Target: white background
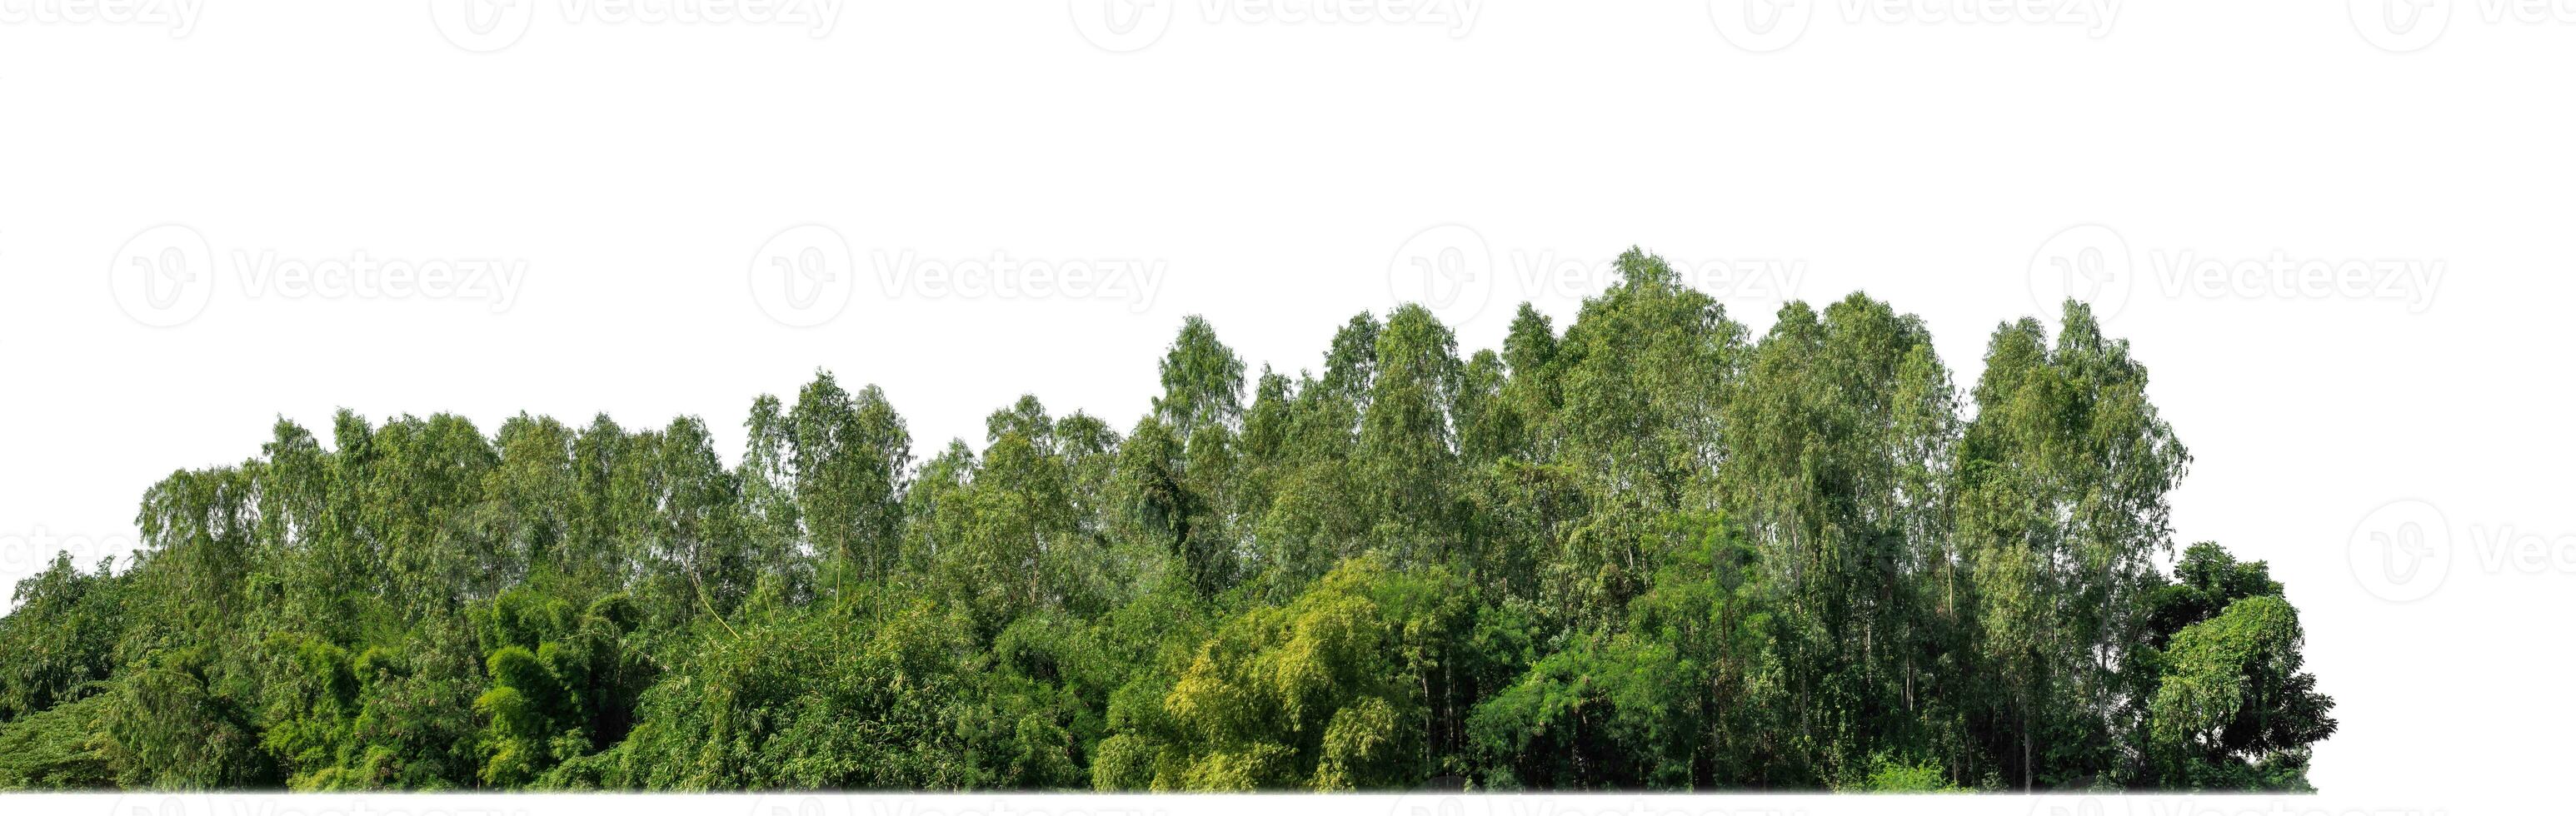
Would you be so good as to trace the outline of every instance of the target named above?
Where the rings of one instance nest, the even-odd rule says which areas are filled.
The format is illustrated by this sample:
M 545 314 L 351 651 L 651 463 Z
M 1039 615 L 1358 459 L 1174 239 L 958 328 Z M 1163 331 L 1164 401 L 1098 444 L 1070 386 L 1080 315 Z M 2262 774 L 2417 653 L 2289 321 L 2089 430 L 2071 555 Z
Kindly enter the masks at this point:
M 1522 298 L 1565 323 L 1598 284 L 1528 286 L 1520 262 L 1543 256 L 1600 265 L 1633 243 L 1683 263 L 1717 258 L 1765 273 L 1716 288 L 1736 317 L 1762 332 L 1786 294 L 1820 304 L 1859 289 L 1927 320 L 1964 391 L 1989 331 L 2065 293 L 2060 260 L 2110 277 L 2085 288 L 2154 374 L 2150 393 L 2196 458 L 2174 501 L 2178 541 L 2214 540 L 2271 566 L 2305 616 L 2309 660 L 2342 723 L 2311 775 L 2339 807 L 2440 808 L 2458 791 L 2549 793 L 2565 776 L 2567 621 L 2576 599 L 2576 513 L 2569 512 L 2567 191 L 2576 180 L 2564 79 L 2576 73 L 2576 14 L 2433 1 L 2416 28 L 2393 31 L 2378 3 L 2123 2 L 2106 22 L 2042 6 L 1957 23 L 1940 0 L 1882 9 L 1799 1 L 1769 39 L 1747 35 L 1734 4 L 1479 3 L 1430 22 L 1254 21 L 1243 6 L 1159 0 L 1139 35 L 1103 35 L 1098 2 L 858 3 L 830 22 L 613 21 L 605 7 L 516 0 L 496 40 L 453 33 L 454 4 L 278 2 L 146 7 L 140 20 L 45 0 L 0 3 L 0 499 L 1 578 L 31 574 L 61 545 L 93 558 L 131 546 L 136 498 L 165 473 L 252 457 L 281 414 L 327 436 L 330 414 L 463 413 L 488 432 L 520 409 L 578 422 L 603 409 L 631 427 L 702 415 L 730 457 L 755 394 L 791 394 L 818 366 L 887 389 L 926 456 L 1023 392 L 1129 426 L 1157 390 L 1154 361 L 1185 315 L 1202 314 L 1255 366 L 1313 368 L 1341 320 L 1429 292 L 1470 350 L 1495 345 Z M 526 270 L 511 298 L 288 293 L 238 267 L 234 252 L 298 260 L 509 261 Z M 1124 292 L 1008 296 L 899 281 L 876 261 L 908 252 L 920 260 L 1139 261 L 1162 277 Z M 2287 283 L 2205 290 L 2160 275 L 2185 252 L 2195 259 L 2413 263 L 2392 296 Z M 846 306 L 785 310 L 770 252 L 822 260 Z M 136 298 L 172 233 L 203 240 L 174 310 Z M 1412 264 L 1446 249 L 1468 265 L 1425 281 Z

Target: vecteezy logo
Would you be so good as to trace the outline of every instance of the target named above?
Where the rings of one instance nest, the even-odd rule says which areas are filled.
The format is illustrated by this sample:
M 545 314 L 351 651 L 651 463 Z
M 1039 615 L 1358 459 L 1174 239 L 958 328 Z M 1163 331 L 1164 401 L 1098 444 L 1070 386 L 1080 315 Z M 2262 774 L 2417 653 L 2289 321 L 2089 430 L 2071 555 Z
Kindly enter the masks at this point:
M 129 239 L 112 258 L 109 273 L 111 289 L 118 305 L 133 319 L 150 327 L 176 326 L 192 320 L 206 308 L 217 285 L 212 251 L 204 236 L 188 226 L 172 224 L 150 228 Z
M 469 52 L 488 53 L 505 49 L 517 42 L 530 27 L 539 0 L 429 0 L 429 9 L 435 26 L 451 44 Z
M 822 796 L 810 794 L 762 794 L 754 797 L 749 816 L 847 816 L 850 806 L 846 800 L 839 801 L 840 808 L 829 808 Z
M 1485 816 L 1493 810 L 1490 805 L 1482 809 L 1486 813 L 1470 814 L 1461 794 L 1457 790 L 1445 789 L 1433 790 L 1428 789 L 1405 792 L 1397 797 L 1389 811 L 1387 816 Z
M 1774 52 L 1795 43 L 1807 28 L 1813 13 L 1813 0 L 1709 0 L 1707 8 L 1711 21 L 1722 38 L 1742 50 L 1755 53 Z
M 2387 601 L 2402 603 L 2426 598 L 2440 587 L 2451 568 L 2454 552 L 2447 523 L 2440 511 L 2428 502 L 2410 499 L 2392 502 L 2372 511 L 2353 530 L 2348 541 L 2348 554 L 2355 579 L 2369 594 Z
M 2104 816 L 2103 802 L 2092 796 L 2071 796 L 2060 794 L 2044 794 L 2029 797 L 2033 800 L 2030 812 L 2033 816 Z
M 130 793 L 118 797 L 110 806 L 110 816 L 210 816 L 213 811 L 212 803 L 203 796 L 183 796 L 166 793 Z
M 1168 28 L 1180 0 L 1068 0 L 1068 7 L 1075 25 L 1085 39 L 1103 50 L 1118 53 L 1132 52 L 1153 45 Z
M 782 324 L 799 328 L 819 325 L 835 318 L 845 308 L 856 287 L 857 275 L 852 252 L 844 238 L 829 227 L 810 224 L 790 228 L 769 239 L 752 259 L 748 272 L 752 295 L 764 313 Z
M 1391 292 L 1398 302 L 1419 302 L 1453 325 L 1467 323 L 1485 308 L 1494 288 L 1495 279 L 1490 248 L 1478 232 L 1460 224 L 1444 224 L 1424 229 L 1405 242 L 1391 259 L 1387 273 Z
M 2033 255 L 2026 273 L 2032 298 L 2041 315 L 2056 315 L 2066 299 L 2071 299 L 2089 304 L 2097 320 L 2108 321 L 2124 308 L 2135 283 L 2130 252 L 2124 238 L 2115 230 L 2095 223 L 2066 228 L 2052 237 Z
M 2348 10 L 2356 31 L 2373 46 L 2394 53 L 2407 53 L 2425 48 L 2440 38 L 2447 28 L 2452 10 L 2451 0 L 2348 0 Z

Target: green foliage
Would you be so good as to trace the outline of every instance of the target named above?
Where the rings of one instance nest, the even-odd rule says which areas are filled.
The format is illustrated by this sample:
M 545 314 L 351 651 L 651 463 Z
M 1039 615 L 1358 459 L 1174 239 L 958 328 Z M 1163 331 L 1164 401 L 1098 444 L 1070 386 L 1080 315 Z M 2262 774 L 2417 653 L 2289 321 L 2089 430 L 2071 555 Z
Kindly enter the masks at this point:
M 2305 788 L 2303 774 L 2291 773 L 2306 766 L 2308 745 L 2331 733 L 2335 722 L 2324 714 L 2331 702 L 2313 692 L 2314 677 L 2300 673 L 2302 633 L 2294 608 L 2276 595 L 2260 595 L 2236 601 L 2215 617 L 2188 625 L 2175 635 L 2164 661 L 2165 671 L 2150 704 L 2151 743 L 2168 785 L 2198 788 Z
M 208 665 L 204 649 L 160 653 L 124 678 L 103 711 L 104 727 L 120 786 L 135 787 L 200 789 L 264 786 L 275 781 L 274 767 L 259 749 L 257 734 L 240 699 L 227 692 L 218 668 Z
M 12 614 L 0 620 L 0 653 L 10 656 L 0 663 L 0 723 L 27 716 L 82 697 L 82 689 L 109 678 L 117 668 L 115 646 L 122 634 L 123 593 L 130 582 L 113 575 L 105 562 L 93 573 L 83 573 L 74 566 L 67 555 L 59 555 L 45 571 L 18 582 L 13 596 L 16 606 Z
M 879 389 L 870 385 L 853 398 L 828 372 L 818 372 L 816 380 L 804 387 L 789 417 L 796 498 L 812 548 L 831 559 L 835 573 L 879 581 L 890 574 L 898 559 L 895 547 L 902 518 L 900 503 L 903 475 L 911 458 L 909 432 Z M 846 578 L 835 583 L 835 592 L 848 591 Z
M 1409 712 L 1422 705 L 1415 688 L 1401 681 L 1388 617 L 1368 592 L 1385 577 L 1381 562 L 1363 559 L 1348 562 L 1286 607 L 1258 607 L 1228 621 L 1198 652 L 1162 702 L 1177 732 L 1178 779 L 1156 779 L 1156 787 L 1214 791 L 1298 788 L 1327 790 L 1386 786 L 1404 779 L 1407 742 L 1421 739 L 1397 721 L 1396 705 Z
M 488 436 L 459 416 L 333 417 L 326 439 L 281 418 L 248 461 L 172 473 L 141 496 L 142 555 L 84 570 L 63 557 L 20 585 L 0 629 L 0 788 L 641 789 L 1384 790 L 1460 782 L 1479 789 L 1818 789 L 1909 792 L 2048 788 L 2303 789 L 2313 746 L 2337 727 L 2301 660 L 2300 620 L 2268 566 L 2201 543 L 2173 555 L 2167 496 L 2191 460 L 2148 398 L 2146 369 L 2073 303 L 2053 336 L 2035 319 L 1998 326 L 1973 389 L 1958 390 L 1921 320 L 1858 293 L 1820 308 L 1791 302 L 1758 339 L 1659 259 L 1634 248 L 1617 259 L 1620 280 L 1562 326 L 1523 303 L 1499 349 L 1471 350 L 1419 304 L 1339 324 L 1316 371 L 1248 370 L 1205 318 L 1189 316 L 1160 358 L 1151 413 L 1123 426 L 1024 396 L 987 415 L 981 444 L 953 439 L 915 462 L 908 426 L 882 391 L 819 372 L 789 399 L 753 400 L 740 458 L 728 464 L 699 417 L 645 427 L 517 414 Z
M 112 745 L 103 733 L 100 719 L 109 697 L 91 696 L 0 724 L 0 790 L 77 790 L 114 788 L 118 783 L 118 762 L 110 754 Z
M 1700 718 L 1690 694 L 1700 667 L 1676 656 L 1668 646 L 1623 633 L 1600 641 L 1575 643 L 1540 660 L 1518 681 L 1478 707 L 1469 727 L 1482 751 L 1494 759 L 1490 782 L 1494 787 L 1593 788 L 1681 787 L 1690 784 L 1693 761 L 1688 724 Z
M 964 622 L 917 601 L 874 622 L 812 609 L 767 611 L 742 627 L 740 638 L 723 631 L 706 633 L 681 649 L 670 677 L 644 693 L 639 723 L 606 778 L 609 785 L 684 790 L 763 788 L 963 788 L 985 782 L 958 734 L 963 702 L 974 678 L 963 673 Z
M 1944 770 L 1936 763 L 1922 760 L 1899 762 L 1882 756 L 1874 761 L 1869 774 L 1858 784 L 1847 789 L 1862 792 L 1887 793 L 1936 793 L 1967 792 L 1974 789 L 1951 783 Z

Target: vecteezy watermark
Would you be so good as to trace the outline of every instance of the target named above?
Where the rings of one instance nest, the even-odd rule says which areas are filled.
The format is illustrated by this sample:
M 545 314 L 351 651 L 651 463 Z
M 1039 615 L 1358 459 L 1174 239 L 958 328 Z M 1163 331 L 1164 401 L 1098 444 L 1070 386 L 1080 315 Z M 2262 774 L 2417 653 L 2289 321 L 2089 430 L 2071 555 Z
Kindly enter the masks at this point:
M 185 225 L 169 224 L 146 229 L 129 239 L 111 259 L 108 275 L 114 300 L 130 317 L 148 326 L 169 327 L 187 323 L 207 309 L 223 277 L 232 277 L 244 298 L 480 301 L 494 314 L 513 307 L 527 276 L 527 261 L 491 258 L 377 258 L 364 249 L 315 257 L 283 254 L 274 249 L 235 249 L 220 258 L 202 233 Z
M 1436 789 L 1409 791 L 1392 797 L 1387 816 L 1803 816 L 1807 810 L 1753 802 L 1692 802 L 1670 795 L 1600 792 L 1581 794 L 1524 793 L 1498 796 L 1490 793 L 1470 794 L 1445 787 Z
M 1139 808 L 1101 799 L 1080 801 L 1029 794 L 1005 794 L 983 797 L 954 794 L 863 794 L 800 792 L 755 794 L 749 816 L 1165 816 L 1166 811 L 1159 807 Z
M 518 797 L 406 797 L 366 794 L 258 792 L 192 793 L 136 791 L 121 795 L 110 805 L 109 816 L 529 816 L 527 808 L 512 806 L 525 800 Z
M 1442 224 L 1427 228 L 1406 240 L 1391 257 L 1386 271 L 1391 295 L 1397 303 L 1419 303 L 1461 325 L 1482 311 L 1490 300 L 1497 283 L 1490 246 L 1474 228 L 1458 224 Z
M 755 794 L 748 816 L 847 816 L 852 811 L 845 800 L 841 800 L 838 807 L 833 807 L 834 801 L 822 793 L 767 793 Z
M 1505 279 L 1517 284 L 1522 300 L 1571 301 L 1593 296 L 1619 283 L 1622 275 L 1616 258 L 1563 255 L 1552 249 L 1512 248 L 1501 254 L 1506 270 L 1497 270 L 1495 252 L 1479 231 L 1461 224 L 1441 224 L 1420 231 L 1399 246 L 1386 267 L 1390 293 L 1397 303 L 1420 303 L 1454 325 L 1463 325 L 1481 315 L 1491 304 L 1496 290 Z M 1795 297 L 1808 271 L 1804 260 L 1749 257 L 1665 257 L 1679 284 L 1718 299 L 1787 300 Z
M 2470 523 L 2464 536 L 2455 536 L 2443 511 L 2428 501 L 2409 499 L 2386 503 L 2365 516 L 2352 532 L 2347 547 L 2354 578 L 2369 595 L 2400 604 L 2429 597 L 2443 585 L 2449 574 L 2465 565 L 2487 575 L 2576 575 L 2576 533 L 2552 534 L 2518 528 L 2516 524 Z M 2463 539 L 2469 547 L 2464 560 L 2455 544 Z
M 2347 540 L 2348 558 L 2356 581 L 2367 593 L 2387 601 L 2403 603 L 2426 598 L 2441 586 L 2453 565 L 2449 525 L 2439 509 L 2428 502 L 2410 499 L 2386 503 L 2365 516 L 2353 529 Z
M 205 0 L 0 0 L 0 25 L 123 25 L 164 27 L 173 39 L 187 37 L 195 30 Z
M 2473 6 L 2481 23 L 2489 25 L 2516 24 L 2531 25 L 2576 23 L 2576 3 L 2569 0 L 2347 0 L 2349 15 L 2355 31 L 2372 46 L 2393 53 L 2407 53 L 2427 48 L 2443 36 L 2462 6 Z
M 1372 25 L 1421 27 L 1444 31 L 1451 40 L 1467 36 L 1472 30 L 1486 0 L 1067 0 L 1074 26 L 1086 40 L 1106 51 L 1121 53 L 1141 50 L 1160 40 L 1184 7 L 1194 9 L 1196 22 L 1206 25 Z
M 2128 794 L 2109 796 L 2066 794 L 2043 794 L 2028 796 L 2031 816 L 2108 816 L 2113 813 L 2128 816 L 2444 816 L 2445 810 L 2395 806 L 2356 806 L 2322 803 L 2309 796 L 2270 796 L 2178 794 Z
M 834 319 L 846 308 L 858 278 L 848 243 L 838 232 L 826 226 L 809 224 L 791 227 L 769 238 L 754 256 L 748 268 L 748 281 L 754 301 L 768 317 L 793 328 L 813 327 Z
M 2108 37 L 2125 0 L 1831 0 L 1840 22 L 1848 26 L 1872 25 L 2049 26 L 2080 27 L 2090 39 Z M 1819 0 L 1707 0 L 1708 16 L 1722 38 L 1742 50 L 1755 53 L 1775 52 L 1795 44 L 1811 26 Z
M 887 300 L 1083 300 L 1125 302 L 1132 313 L 1148 309 L 1168 277 L 1169 263 L 1160 259 L 1027 257 L 999 250 L 983 256 L 958 258 L 927 256 L 910 249 L 873 248 L 866 252 L 873 291 Z M 862 278 L 848 240 L 829 226 L 809 224 L 786 229 L 767 240 L 753 257 L 746 273 L 754 301 L 770 318 L 790 327 L 812 327 L 832 321 L 846 309 Z
M 2127 242 L 2116 231 L 2095 223 L 2066 228 L 2046 241 L 2034 255 L 2026 273 L 2034 304 L 2042 315 L 2053 315 L 2067 298 L 2090 304 L 2099 320 L 2109 320 L 2123 310 L 2135 282 Z
M 1021 300 L 1051 299 L 1124 301 L 1132 314 L 1148 309 L 1170 270 L 1165 260 L 1116 258 L 1084 259 L 1017 258 L 999 250 L 987 256 L 956 259 L 922 257 L 910 249 L 899 251 L 875 250 L 870 252 L 872 270 L 882 293 L 890 298 L 910 297 Z
M 0 586 L 0 595 L 5 595 L 8 587 L 17 580 L 47 569 L 58 556 L 68 557 L 75 567 L 87 571 L 106 558 L 125 559 L 138 549 L 136 541 L 123 535 L 54 534 L 44 525 L 37 525 L 23 532 L 0 532 L 0 577 L 9 583 Z
M 506 49 L 521 39 L 532 26 L 540 7 L 553 6 L 563 24 L 716 26 L 721 25 L 769 26 L 804 30 L 809 38 L 828 37 L 836 27 L 846 0 L 428 0 L 433 25 L 451 44 L 469 52 L 486 53 Z
M 2430 307 L 2448 264 L 2436 259 L 2293 256 L 2279 249 L 2254 258 L 2206 256 L 2192 249 L 2148 251 L 2143 270 L 2164 298 L 2312 301 L 2337 300 L 2400 302 L 2408 314 L 2420 314 Z M 2033 255 L 2025 274 L 2034 303 L 2042 315 L 2053 315 L 2066 298 L 2091 304 L 2097 320 L 2109 321 L 2123 310 L 2135 292 L 2142 267 L 2122 234 L 2104 225 L 2085 224 L 2066 228 L 2047 240 Z
M 166 792 L 130 791 L 118 795 L 109 808 L 109 816 L 213 816 L 215 808 L 206 794 L 186 795 Z

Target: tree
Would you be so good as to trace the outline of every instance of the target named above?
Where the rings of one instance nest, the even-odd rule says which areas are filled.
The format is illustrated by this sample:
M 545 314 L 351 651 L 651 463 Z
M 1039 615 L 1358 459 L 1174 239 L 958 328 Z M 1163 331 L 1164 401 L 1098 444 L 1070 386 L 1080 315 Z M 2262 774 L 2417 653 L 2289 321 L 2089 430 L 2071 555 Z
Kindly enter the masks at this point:
M 1155 414 L 1173 427 L 1177 436 L 1187 439 L 1204 426 L 1237 424 L 1241 419 L 1245 364 L 1234 352 L 1219 341 L 1211 325 L 1202 316 L 1188 316 L 1178 337 L 1173 341 L 1159 367 L 1164 395 L 1153 400 Z
M 1162 702 L 1180 734 L 1174 775 L 1154 779 L 1154 787 L 1209 791 L 1305 788 L 1324 790 L 1382 787 L 1415 775 L 1419 731 L 1405 724 L 1422 700 L 1392 671 L 1388 624 L 1367 590 L 1384 575 L 1384 564 L 1363 558 L 1336 570 L 1285 608 L 1258 608 L 1230 621 L 1202 648 Z
M 801 520 L 796 502 L 795 477 L 790 456 L 793 443 L 793 429 L 779 399 L 766 393 L 755 399 L 746 423 L 745 451 L 736 469 L 736 480 L 741 489 L 740 513 L 744 543 L 755 581 L 765 578 L 778 580 L 799 598 L 811 591 L 811 565 L 801 547 Z
M 1404 564 L 1443 563 L 1464 549 L 1463 506 L 1457 485 L 1457 444 L 1449 412 L 1462 388 L 1463 367 L 1457 357 L 1454 335 L 1423 307 L 1409 304 L 1394 311 L 1378 338 L 1369 403 L 1358 439 L 1356 476 L 1378 489 L 1367 492 L 1374 523 L 1370 539 L 1379 546 L 1394 550 Z
M 99 562 L 94 572 L 83 572 L 73 564 L 68 554 L 58 554 L 45 571 L 17 582 L 12 597 L 14 606 L 10 616 L 0 619 L 0 651 L 12 656 L 0 665 L 0 723 L 22 718 L 86 696 L 85 687 L 110 679 L 119 667 L 114 647 L 125 629 L 118 619 L 127 582 L 112 574 L 112 559 Z
M 2165 661 L 2167 668 L 2150 706 L 2154 750 L 2170 785 L 2195 788 L 2306 790 L 2307 746 L 2332 734 L 2337 723 L 2325 714 L 2332 701 L 2314 692 L 2315 677 L 2301 672 L 2303 636 L 2294 609 L 2277 595 L 2261 595 L 2233 602 L 2218 616 L 2186 626 L 2175 636 Z
M 864 580 L 881 580 L 890 574 L 899 557 L 902 479 L 911 460 L 909 432 L 880 390 L 871 385 L 854 397 L 842 389 L 828 372 L 818 371 L 816 379 L 802 390 L 790 416 L 797 501 L 812 546 L 834 558 L 836 594 L 848 595 L 848 577 L 854 574 Z
M 1973 394 L 1979 410 L 1957 447 L 1956 525 L 1962 551 L 1973 566 L 1981 658 L 2007 681 L 1981 706 L 1990 745 L 2024 788 L 2074 778 L 2109 764 L 2118 747 L 2113 725 L 2097 713 L 2118 710 L 2119 671 L 2141 638 L 2145 595 L 2153 586 L 2153 558 L 2171 547 L 2166 495 L 2188 464 L 2188 453 L 2145 398 L 2146 370 L 2128 358 L 2126 343 L 2102 338 L 2088 308 L 2069 300 L 2055 349 L 2034 319 L 1999 327 L 1990 343 L 1985 371 Z M 2036 751 L 2041 742 L 2054 746 L 2049 756 Z

